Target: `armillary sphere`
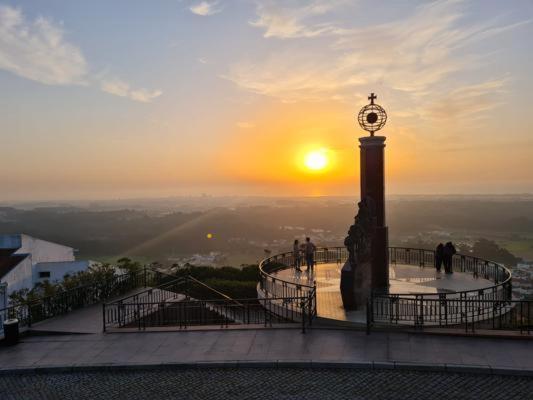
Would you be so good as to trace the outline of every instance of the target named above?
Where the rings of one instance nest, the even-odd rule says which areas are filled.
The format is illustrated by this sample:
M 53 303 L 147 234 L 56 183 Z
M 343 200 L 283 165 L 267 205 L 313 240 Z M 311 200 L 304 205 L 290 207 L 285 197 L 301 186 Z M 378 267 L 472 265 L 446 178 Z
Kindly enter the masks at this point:
M 358 121 L 361 127 L 365 130 L 369 132 L 371 136 L 374 136 L 374 133 L 381 129 L 385 124 L 387 120 L 387 115 L 384 109 L 379 105 L 374 103 L 374 100 L 378 97 L 373 92 L 368 98 L 371 103 L 363 107 L 360 111 L 358 115 Z

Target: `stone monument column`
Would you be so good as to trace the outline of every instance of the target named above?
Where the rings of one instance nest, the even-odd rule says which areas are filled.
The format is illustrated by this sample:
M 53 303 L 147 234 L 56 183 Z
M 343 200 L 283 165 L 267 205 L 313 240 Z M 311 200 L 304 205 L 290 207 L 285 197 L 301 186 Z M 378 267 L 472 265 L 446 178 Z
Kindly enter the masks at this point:
M 360 187 L 361 199 L 369 198 L 372 199 L 375 209 L 376 226 L 375 226 L 371 249 L 372 259 L 372 273 L 371 282 L 372 290 L 377 291 L 387 291 L 389 284 L 388 243 L 388 230 L 385 220 L 385 208 L 384 153 L 386 137 L 382 136 L 359 137 L 360 147 Z
M 344 308 L 350 310 L 366 307 L 369 296 L 374 292 L 382 293 L 388 291 L 389 283 L 388 244 L 388 230 L 385 220 L 385 198 L 384 159 L 385 137 L 373 135 L 384 126 L 387 118 L 385 111 L 382 107 L 373 103 L 376 98 L 373 92 L 369 98 L 370 103 L 362 108 L 358 115 L 358 122 L 363 129 L 369 132 L 371 136 L 359 138 L 360 146 L 360 187 L 361 199 L 358 205 L 358 211 L 344 241 L 348 254 L 348 259 L 342 268 L 341 273 L 340 291 Z

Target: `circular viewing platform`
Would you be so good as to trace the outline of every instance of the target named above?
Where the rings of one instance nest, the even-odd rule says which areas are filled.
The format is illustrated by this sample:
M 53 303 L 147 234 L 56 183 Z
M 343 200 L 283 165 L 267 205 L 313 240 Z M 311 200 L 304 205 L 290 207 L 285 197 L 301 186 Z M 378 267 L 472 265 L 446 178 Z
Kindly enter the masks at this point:
M 420 304 L 425 308 L 430 316 L 432 312 L 442 314 L 443 310 L 434 308 L 443 300 L 461 302 L 479 300 L 494 300 L 510 298 L 511 272 L 502 265 L 470 256 L 457 254 L 453 259 L 453 273 L 437 272 L 434 260 L 434 252 L 426 250 L 392 247 L 389 250 L 389 294 L 376 296 L 377 303 L 373 306 L 387 308 L 386 317 L 399 319 L 401 314 L 409 314 L 408 310 L 400 310 L 400 303 L 417 302 L 415 308 Z M 271 257 L 263 261 L 260 266 L 261 278 L 258 294 L 260 298 L 300 298 L 307 295 L 315 297 L 315 315 L 320 321 L 341 324 L 365 324 L 367 320 L 367 311 L 366 306 L 354 311 L 347 311 L 343 308 L 340 290 L 341 269 L 348 256 L 345 248 L 319 248 L 315 254 L 316 265 L 313 271 L 308 271 L 306 265 L 302 266 L 301 272 L 295 269 L 292 253 L 285 253 Z M 463 312 L 461 308 L 445 307 L 446 318 L 461 318 L 453 314 Z M 416 315 L 411 315 L 414 323 L 420 310 L 416 309 Z M 286 301 L 285 307 L 291 307 L 291 303 Z M 398 308 L 394 310 L 391 305 Z

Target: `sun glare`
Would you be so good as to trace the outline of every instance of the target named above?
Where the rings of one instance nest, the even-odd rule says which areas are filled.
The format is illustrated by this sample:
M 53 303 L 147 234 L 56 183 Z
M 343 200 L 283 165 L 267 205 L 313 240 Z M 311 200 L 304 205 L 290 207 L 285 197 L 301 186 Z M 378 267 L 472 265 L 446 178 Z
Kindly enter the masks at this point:
M 305 157 L 305 166 L 311 170 L 317 171 L 322 170 L 327 166 L 328 162 L 328 158 L 324 150 L 315 150 L 317 151 L 312 151 L 308 153 Z

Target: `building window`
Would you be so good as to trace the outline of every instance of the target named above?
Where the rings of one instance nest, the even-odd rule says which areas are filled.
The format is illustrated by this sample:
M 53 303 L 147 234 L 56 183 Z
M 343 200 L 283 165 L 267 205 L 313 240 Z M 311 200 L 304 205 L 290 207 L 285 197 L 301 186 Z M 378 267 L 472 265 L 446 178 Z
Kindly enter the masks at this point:
M 43 271 L 39 272 L 39 278 L 50 278 L 50 272 L 48 271 Z

